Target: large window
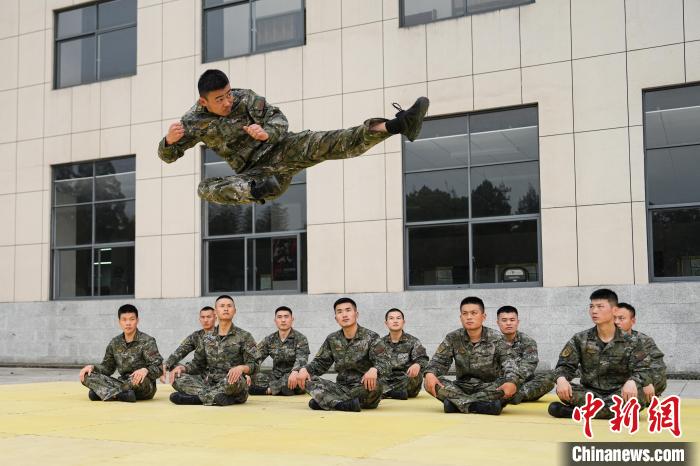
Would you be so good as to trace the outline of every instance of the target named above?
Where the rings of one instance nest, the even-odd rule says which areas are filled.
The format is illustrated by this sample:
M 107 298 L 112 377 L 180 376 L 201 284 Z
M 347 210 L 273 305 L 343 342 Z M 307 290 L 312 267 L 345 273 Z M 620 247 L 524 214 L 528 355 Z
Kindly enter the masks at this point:
M 399 0 L 400 4 L 400 26 L 405 27 L 437 21 L 452 18 L 481 13 L 533 3 L 536 0 Z
M 60 88 L 136 74 L 136 29 L 137 7 L 136 0 L 113 0 L 91 4 L 68 10 L 59 11 L 55 15 L 55 63 L 54 84 L 56 88 Z
M 203 0 L 203 54 L 205 62 L 303 45 L 305 41 L 305 33 L 304 0 Z
M 652 279 L 700 279 L 700 85 L 644 92 L 644 120 L 646 159 L 646 196 L 648 211 L 650 266 Z
M 101 296 L 134 296 L 135 176 L 135 158 L 124 158 L 57 166 L 53 167 L 53 213 L 52 217 L 53 283 L 53 295 L 55 299 Z
M 413 142 L 404 141 L 404 191 L 406 234 L 407 287 L 436 286 L 460 286 L 513 283 L 540 283 L 539 213 L 540 208 L 538 128 L 536 107 L 522 108 L 435 119 L 425 121 L 418 139 Z
M 301 171 L 294 179 L 288 190 L 278 199 L 263 204 L 225 205 L 203 202 L 204 240 L 204 288 L 207 294 L 218 294 L 222 292 L 265 293 L 298 293 L 306 291 L 306 187 L 305 172 Z M 229 165 L 211 150 L 204 149 L 204 177 L 222 177 L 235 174 Z

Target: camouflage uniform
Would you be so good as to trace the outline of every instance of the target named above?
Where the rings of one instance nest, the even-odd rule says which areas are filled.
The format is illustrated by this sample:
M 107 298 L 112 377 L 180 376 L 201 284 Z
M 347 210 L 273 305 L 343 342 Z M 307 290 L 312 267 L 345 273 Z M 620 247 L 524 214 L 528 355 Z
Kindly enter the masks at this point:
M 272 395 L 276 395 L 287 386 L 289 374 L 293 371 L 297 371 L 307 363 L 310 352 L 307 339 L 304 335 L 292 329 L 284 342 L 280 339 L 279 332 L 274 332 L 263 339 L 257 346 L 257 360 L 260 365 L 269 355 L 273 361 L 272 374 L 259 373 L 252 377 L 252 384 L 265 390 L 269 388 Z M 294 393 L 301 394 L 305 392 L 298 386 Z
M 170 371 L 183 359 L 190 353 L 194 351 L 197 347 L 202 346 L 203 336 L 207 333 L 203 328 L 192 333 L 184 339 L 175 351 L 168 358 L 165 363 L 166 369 Z
M 516 395 L 524 402 L 533 401 L 537 400 L 552 390 L 555 385 L 553 371 L 549 371 L 537 374 L 535 372 L 539 362 L 537 344 L 535 340 L 522 332 L 517 331 L 513 343 L 505 342 L 510 344 L 519 366 L 519 370 L 524 382 L 519 387 Z
M 311 376 L 311 380 L 306 382 L 306 389 L 323 410 L 333 410 L 338 403 L 358 398 L 363 409 L 372 409 L 378 407 L 383 391 L 383 379 L 391 370 L 386 348 L 379 335 L 372 331 L 358 325 L 357 333 L 350 341 L 345 337 L 342 329 L 329 335 L 321 346 L 313 360 L 305 366 Z M 377 385 L 374 390 L 368 391 L 361 382 L 362 376 L 372 367 L 376 367 L 378 374 Z M 334 363 L 338 375 L 335 383 L 319 377 L 329 370 Z
M 573 398 L 567 403 L 572 406 L 584 406 L 586 392 L 591 392 L 605 402 L 605 407 L 598 412 L 595 418 L 608 419 L 613 415 L 609 408 L 613 404 L 612 395 L 620 395 L 622 387 L 630 378 L 636 382 L 639 393 L 638 400 L 643 407 L 645 403 L 641 388 L 651 382 L 650 374 L 649 357 L 637 336 L 627 335 L 616 327 L 613 339 L 606 344 L 598 336 L 596 326 L 575 334 L 564 347 L 560 354 L 555 371 L 555 380 L 562 376 L 571 381 L 577 374 L 579 367 L 581 376 L 580 384 L 571 383 Z
M 423 378 L 424 371 L 429 361 L 425 348 L 417 338 L 409 334 L 403 332 L 398 342 L 392 343 L 390 334 L 386 335 L 382 339 L 387 348 L 391 363 L 391 372 L 386 378 L 386 382 L 385 395 L 392 391 L 406 390 L 410 398 L 416 397 L 420 391 Z M 406 373 L 409 367 L 417 362 L 420 366 L 419 374 L 415 377 L 409 378 Z
M 653 339 L 647 335 L 632 329 L 632 335 L 637 337 L 645 350 L 649 355 L 650 373 L 651 383 L 653 384 L 656 396 L 661 395 L 666 388 L 667 384 L 666 377 L 666 366 L 664 362 L 664 354 L 660 350 Z
M 221 393 L 236 397 L 238 403 L 244 403 L 248 396 L 248 389 L 245 377 L 241 376 L 235 384 L 229 384 L 227 380 L 228 371 L 232 368 L 239 365 L 247 365 L 250 369 L 250 375 L 254 374 L 258 367 L 256 360 L 255 342 L 250 333 L 232 325 L 227 334 L 223 336 L 219 335 L 219 326 L 215 327 L 213 332 L 205 334 L 202 339 L 202 345 L 195 349 L 193 360 L 185 365 L 186 373 L 175 379 L 173 386 L 177 391 L 190 395 L 198 396 L 204 405 L 213 405 L 215 396 Z
M 184 151 L 201 141 L 225 160 L 237 174 L 232 176 L 205 179 L 199 184 L 198 193 L 202 199 L 219 204 L 240 204 L 253 202 L 250 191 L 250 181 L 259 181 L 268 176 L 275 175 L 281 187 L 280 191 L 265 197 L 269 200 L 279 197 L 286 190 L 295 174 L 302 170 L 326 160 L 344 159 L 359 156 L 378 143 L 387 138 L 392 134 L 369 130 L 373 124 L 388 121 L 383 118 L 370 119 L 358 126 L 347 129 L 320 132 L 304 131 L 297 133 L 289 132 L 287 119 L 278 108 L 266 102 L 265 98 L 247 89 L 233 89 L 234 103 L 230 113 L 226 118 L 208 112 L 206 108 L 196 104 L 181 119 L 185 132 L 184 136 L 176 143 L 168 146 L 164 137 L 160 142 L 158 150 L 159 157 L 167 163 L 172 163 L 184 155 Z M 258 141 L 252 138 L 242 129 L 244 125 L 258 124 L 270 135 L 267 141 Z
M 94 366 L 92 373 L 84 378 L 83 385 L 91 389 L 103 400 L 111 399 L 121 392 L 130 390 L 134 391 L 137 400 L 152 399 L 156 392 L 156 380 L 162 373 L 162 358 L 157 347 L 156 340 L 152 337 L 136 329 L 133 341 L 127 342 L 123 333 L 113 338 L 107 347 L 102 363 Z M 139 385 L 131 384 L 130 375 L 141 368 L 148 368 L 148 374 Z M 115 378 L 111 377 L 115 370 L 119 372 L 119 377 Z
M 462 413 L 467 413 L 471 403 L 479 401 L 495 401 L 503 398 L 503 391 L 496 389 L 506 381 L 519 385 L 522 379 L 512 349 L 505 341 L 501 333 L 483 326 L 480 341 L 472 343 L 466 330 L 462 328 L 449 333 L 438 347 L 425 372 L 436 375 L 444 387 L 436 386 L 437 397 L 441 402 L 448 398 Z M 445 377 L 454 359 L 456 368 L 456 381 L 451 381 Z

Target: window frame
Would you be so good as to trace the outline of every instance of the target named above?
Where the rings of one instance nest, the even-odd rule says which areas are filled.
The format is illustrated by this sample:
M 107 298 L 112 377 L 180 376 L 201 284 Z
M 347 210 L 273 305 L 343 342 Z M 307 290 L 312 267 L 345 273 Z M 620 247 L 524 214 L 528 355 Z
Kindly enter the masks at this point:
M 539 147 L 539 106 L 534 104 L 504 107 L 480 111 L 444 114 L 428 118 L 424 121 L 437 121 L 445 119 L 455 118 L 529 108 L 536 108 L 538 117 L 538 159 L 525 159 L 512 162 L 471 165 L 471 147 L 467 142 L 467 165 L 452 166 L 445 168 L 429 169 L 405 170 L 406 138 L 402 136 L 401 143 L 402 191 L 403 258 L 404 262 L 403 279 L 405 290 L 426 290 L 484 288 L 520 288 L 543 287 L 542 239 L 541 204 L 541 161 Z M 501 223 L 536 220 L 537 242 L 537 266 L 538 280 L 529 282 L 474 283 L 473 242 L 473 225 L 496 223 Z M 440 285 L 410 285 L 410 255 L 409 230 L 414 227 L 444 226 L 442 225 L 466 225 L 468 232 L 468 258 L 469 282 L 464 284 Z M 493 166 L 499 166 L 538 161 L 539 212 L 535 213 L 472 218 L 472 198 L 471 171 L 472 167 Z M 413 173 L 446 171 L 458 169 L 467 169 L 468 217 L 456 219 L 420 221 L 411 222 L 407 221 L 406 208 L 406 175 Z M 465 134 L 470 135 L 469 121 L 467 117 L 467 128 Z
M 467 5 L 464 15 L 446 17 L 426 22 L 408 25 L 405 24 L 405 0 L 398 0 L 399 4 L 399 28 L 407 28 L 437 23 L 444 21 L 452 20 L 469 16 L 472 16 L 512 8 L 517 8 L 535 3 L 537 0 L 530 0 L 524 1 L 515 5 L 499 7 L 476 12 L 477 13 L 469 13 L 469 0 L 467 0 Z
M 646 116 L 647 112 L 646 99 L 646 94 L 660 91 L 678 89 L 689 87 L 698 87 L 700 90 L 700 81 L 642 89 L 642 140 L 644 155 L 644 192 L 645 196 L 644 203 L 646 221 L 648 276 L 650 282 L 695 282 L 700 281 L 700 276 L 659 277 L 655 276 L 654 269 L 653 216 L 653 211 L 669 210 L 683 208 L 700 208 L 700 199 L 694 203 L 679 203 L 650 205 L 649 200 L 650 196 L 649 169 L 647 161 L 647 155 L 649 150 L 669 149 L 684 147 L 700 146 L 700 142 L 692 143 L 673 144 L 662 146 L 647 147 L 647 131 Z
M 306 0 L 301 0 L 302 8 L 303 38 L 301 43 L 284 47 L 253 51 L 255 42 L 254 34 L 255 30 L 254 26 L 253 5 L 254 0 L 222 0 L 226 3 L 209 7 L 205 7 L 205 0 L 202 0 L 201 13 L 201 51 L 202 63 L 210 63 L 261 54 L 293 48 L 305 46 L 307 42 L 306 5 Z M 207 37 L 205 24 L 206 20 L 206 12 L 248 3 L 249 5 L 249 15 L 251 23 L 249 25 L 249 38 L 250 44 L 248 53 L 230 56 L 225 56 L 214 59 L 209 58 L 207 52 Z

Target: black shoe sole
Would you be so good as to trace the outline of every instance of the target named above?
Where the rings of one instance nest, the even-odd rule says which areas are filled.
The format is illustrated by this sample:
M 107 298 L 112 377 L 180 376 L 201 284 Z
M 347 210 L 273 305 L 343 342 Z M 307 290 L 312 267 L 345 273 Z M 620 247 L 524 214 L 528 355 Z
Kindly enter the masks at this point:
M 424 118 L 429 108 L 429 99 L 426 97 L 419 97 L 411 108 L 407 110 L 408 113 L 413 107 L 417 107 L 417 114 L 411 117 L 412 122 L 408 123 L 406 130 L 405 129 L 404 134 L 412 143 L 417 138 L 421 130 Z
M 548 412 L 550 416 L 557 418 L 567 419 L 571 419 L 574 409 L 571 407 L 559 402 L 552 402 L 548 407 Z

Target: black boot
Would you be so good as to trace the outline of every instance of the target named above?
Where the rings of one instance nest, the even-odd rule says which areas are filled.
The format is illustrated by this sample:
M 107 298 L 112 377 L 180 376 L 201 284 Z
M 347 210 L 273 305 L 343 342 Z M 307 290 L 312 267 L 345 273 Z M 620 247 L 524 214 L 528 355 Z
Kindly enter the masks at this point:
M 182 405 L 201 405 L 203 404 L 201 400 L 198 396 L 194 395 L 189 395 L 184 393 L 178 392 L 174 392 L 169 397 L 171 402 L 175 404 Z
M 90 400 L 93 401 L 102 401 L 100 397 L 91 389 L 90 391 L 89 389 L 89 393 L 88 395 Z
M 313 410 L 323 410 L 323 408 L 317 403 L 315 399 L 311 398 L 308 404 L 308 406 Z
M 513 397 L 506 401 L 511 404 L 516 405 L 517 405 L 523 402 L 524 396 L 522 393 L 518 392 Z
M 461 412 L 459 408 L 452 402 L 448 399 L 443 400 L 443 406 L 445 414 L 446 413 L 459 413 Z
M 264 387 L 255 386 L 251 386 L 248 390 L 249 395 L 268 395 L 267 391 L 268 389 Z
M 250 181 L 250 187 L 251 197 L 262 204 L 265 204 L 265 198 L 272 195 L 276 195 L 280 193 L 281 187 L 276 177 L 274 176 L 269 176 L 262 179 Z
M 283 387 L 278 394 L 278 395 L 283 396 L 291 396 L 295 395 L 295 394 L 294 390 L 290 389 L 287 387 Z
M 556 418 L 564 418 L 571 419 L 574 409 L 573 407 L 564 404 L 559 402 L 551 402 L 548 408 L 548 413 L 552 416 Z
M 359 401 L 357 398 L 353 398 L 353 399 L 337 403 L 335 406 L 335 410 L 339 411 L 354 412 L 361 412 L 361 406 Z
M 385 396 L 388 398 L 400 400 L 407 400 L 408 398 L 408 394 L 406 390 L 392 390 Z
M 491 415 L 500 415 L 502 411 L 502 405 L 499 399 L 495 401 L 479 401 L 470 403 L 468 411 L 471 413 Z
M 419 97 L 413 105 L 405 111 L 396 103 L 391 104 L 398 110 L 395 118 L 386 122 L 386 127 L 388 132 L 394 134 L 400 133 L 406 136 L 410 141 L 414 141 L 418 136 L 422 127 L 422 123 L 429 106 L 429 99 L 426 97 Z
M 128 390 L 126 391 L 121 392 L 116 396 L 116 400 L 123 402 L 135 402 L 136 400 L 135 392 L 132 390 Z

